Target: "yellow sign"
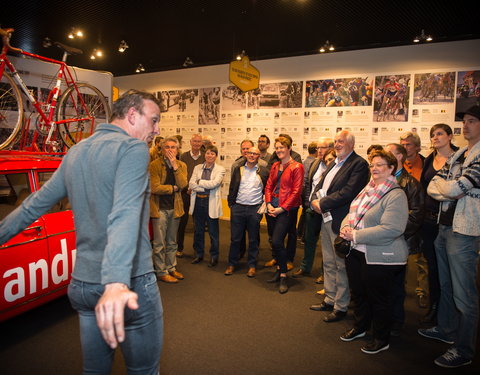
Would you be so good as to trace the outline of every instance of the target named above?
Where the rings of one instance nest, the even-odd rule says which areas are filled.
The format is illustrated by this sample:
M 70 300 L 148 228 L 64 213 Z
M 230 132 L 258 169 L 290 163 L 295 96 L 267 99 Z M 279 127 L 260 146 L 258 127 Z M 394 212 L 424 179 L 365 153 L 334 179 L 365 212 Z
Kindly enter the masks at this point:
M 247 56 L 243 56 L 240 61 L 233 61 L 230 63 L 229 76 L 230 82 L 232 83 L 244 92 L 250 91 L 255 89 L 259 87 L 260 75 L 259 70 L 250 64 L 250 60 Z

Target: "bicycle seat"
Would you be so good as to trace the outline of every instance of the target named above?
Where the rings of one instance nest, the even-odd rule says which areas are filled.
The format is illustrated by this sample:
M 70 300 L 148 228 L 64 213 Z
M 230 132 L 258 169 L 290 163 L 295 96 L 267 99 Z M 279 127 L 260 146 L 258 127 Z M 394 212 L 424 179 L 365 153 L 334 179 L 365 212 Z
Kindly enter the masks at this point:
M 78 55 L 83 54 L 83 51 L 79 49 L 69 46 L 66 45 L 59 42 L 54 42 L 54 44 L 65 52 L 70 55 Z

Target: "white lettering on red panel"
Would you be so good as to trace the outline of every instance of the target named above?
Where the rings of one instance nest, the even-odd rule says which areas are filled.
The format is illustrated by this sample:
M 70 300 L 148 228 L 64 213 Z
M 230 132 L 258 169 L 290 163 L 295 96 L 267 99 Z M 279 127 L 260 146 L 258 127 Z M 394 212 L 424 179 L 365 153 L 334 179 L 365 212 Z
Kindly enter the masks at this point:
M 49 276 L 47 260 L 43 259 L 28 264 L 28 270 L 24 270 L 21 266 L 6 271 L 3 275 L 4 279 L 8 278 L 13 275 L 17 276 L 6 283 L 4 291 L 4 299 L 8 302 L 12 302 L 18 299 L 25 297 L 26 293 L 26 283 L 25 272 L 28 271 L 30 282 L 28 294 L 33 294 L 37 292 L 37 280 L 36 273 L 41 271 L 41 289 L 48 289 L 49 279 L 51 275 L 51 281 L 56 285 L 64 281 L 68 280 L 70 274 L 74 267 L 76 256 L 76 249 L 71 250 L 71 257 L 68 256 L 68 252 L 66 239 L 60 240 L 61 246 L 61 253 L 55 255 L 52 261 L 52 265 Z

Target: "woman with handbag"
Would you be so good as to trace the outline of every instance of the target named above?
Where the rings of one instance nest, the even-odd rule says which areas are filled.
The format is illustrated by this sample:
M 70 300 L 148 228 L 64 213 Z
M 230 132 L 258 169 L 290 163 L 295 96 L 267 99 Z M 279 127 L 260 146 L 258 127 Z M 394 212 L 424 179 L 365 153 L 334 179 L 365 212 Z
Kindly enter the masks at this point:
M 277 267 L 276 271 L 273 278 L 267 282 L 280 282 L 279 288 L 279 292 L 283 294 L 288 291 L 288 286 L 286 281 L 287 263 L 288 255 L 292 260 L 294 254 L 287 254 L 287 251 L 295 251 L 296 245 L 296 227 L 298 210 L 301 203 L 301 196 L 303 184 L 304 170 L 303 165 L 295 161 L 291 158 L 291 140 L 285 137 L 280 137 L 275 140 L 275 151 L 280 161 L 276 162 L 272 165 L 265 189 L 265 201 L 267 204 L 267 214 L 273 218 L 272 245 L 273 252 Z M 289 232 L 293 232 L 289 239 L 287 246 L 285 248 L 285 238 Z
M 389 348 L 390 329 L 392 322 L 392 294 L 395 275 L 403 269 L 406 265 L 408 254 L 408 248 L 403 234 L 406 227 L 408 216 L 408 207 L 407 198 L 404 192 L 398 185 L 394 175 L 398 161 L 391 153 L 384 151 L 374 151 L 370 157 L 370 169 L 372 177 L 370 181 L 351 203 L 349 213 L 342 222 L 340 236 L 351 243 L 351 251 L 346 257 L 346 267 L 351 294 L 351 299 L 354 304 L 354 327 L 343 334 L 340 339 L 347 342 L 366 336 L 366 332 L 372 326 L 372 339 L 361 349 L 363 353 L 374 354 Z

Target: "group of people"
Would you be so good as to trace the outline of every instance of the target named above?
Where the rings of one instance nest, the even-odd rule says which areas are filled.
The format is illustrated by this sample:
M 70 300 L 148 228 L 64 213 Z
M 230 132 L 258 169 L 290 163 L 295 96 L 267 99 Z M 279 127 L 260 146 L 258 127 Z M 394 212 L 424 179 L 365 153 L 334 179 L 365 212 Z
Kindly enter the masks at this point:
M 461 150 L 452 144 L 453 130 L 447 124 L 436 124 L 430 130 L 432 153 L 426 158 L 420 154 L 421 147 L 419 135 L 413 132 L 404 133 L 397 143 L 370 146 L 368 161 L 355 152 L 355 136 L 347 130 L 338 132 L 334 139 L 323 138 L 309 145 L 309 156 L 302 162 L 299 154 L 292 150 L 292 138 L 282 133 L 275 141 L 273 155 L 268 154 L 269 138 L 262 134 L 256 147 L 252 140 L 241 141 L 241 155 L 232 165 L 228 203 L 231 215 L 230 251 L 225 275 L 230 276 L 236 271 L 243 254 L 247 253 L 247 277 L 256 277 L 261 217 L 265 214 L 273 258 L 265 266 L 273 266 L 275 271 L 269 282 L 278 283 L 278 291 L 283 294 L 289 290 L 287 274 L 292 270 L 296 249 L 298 212 L 302 206 L 301 222 L 304 251 L 300 267 L 292 271 L 292 278 L 311 275 L 318 241 L 321 239 L 322 262 L 316 282 L 324 284 L 324 301 L 310 306 L 312 310 L 327 312 L 323 320 L 328 323 L 343 320 L 352 305 L 354 313 L 354 326 L 340 336 L 341 340 L 348 342 L 365 336 L 371 330 L 371 338 L 361 350 L 369 355 L 389 349 L 389 336 L 400 336 L 405 319 L 404 303 L 407 261 L 410 256 L 417 270 L 417 284 L 415 289 L 419 306 L 429 309 L 421 321 L 420 335 L 456 345 L 434 361 L 438 366 L 453 367 L 470 363 L 473 356 L 476 329 L 470 329 L 468 336 L 463 326 L 476 327 L 478 312 L 476 277 L 479 233 L 476 223 L 465 222 L 466 213 L 474 217 L 479 205 L 477 188 L 480 184 L 480 160 L 477 149 L 480 143 L 478 106 L 458 115 L 464 122 L 464 135 L 469 145 Z M 218 264 L 219 248 L 218 217 L 223 216 L 219 190 L 226 170 L 215 162 L 219 152 L 213 145 L 205 150 L 205 161 L 199 163 L 187 177 L 188 187 L 177 185 L 190 195 L 190 210 L 195 222 L 194 247 L 195 257 L 192 263 L 203 262 L 205 225 L 211 238 L 209 267 Z M 350 251 L 346 257 L 336 253 L 335 244 L 339 237 L 350 242 Z M 471 254 L 463 255 L 453 241 L 459 241 Z M 463 263 L 462 256 L 471 256 L 468 267 Z M 196 134 L 193 138 L 201 145 L 201 136 Z M 464 287 L 467 274 L 468 280 L 467 294 Z
M 276 267 L 270 282 L 278 283 L 280 294 L 288 291 L 288 272 L 292 270 L 297 240 L 296 228 L 299 208 L 304 212 L 304 255 L 300 267 L 291 273 L 295 278 L 311 274 L 317 242 L 321 238 L 324 301 L 309 308 L 327 312 L 323 321 L 331 323 L 343 320 L 352 301 L 354 325 L 339 338 L 346 343 L 363 337 L 371 330 L 370 340 L 360 349 L 370 355 L 389 349 L 389 336 L 401 327 L 404 317 L 405 275 L 408 256 L 423 253 L 427 263 L 430 298 L 430 308 L 423 321 L 431 326 L 417 330 L 421 336 L 452 344 L 449 350 L 434 361 L 437 365 L 451 368 L 470 364 L 474 356 L 479 311 L 476 285 L 480 230 L 480 106 L 475 106 L 457 115 L 463 122 L 463 133 L 468 145 L 458 150 L 452 144 L 452 131 L 445 123 L 431 128 L 432 152 L 425 160 L 419 153 L 419 138 L 414 132 L 402 136 L 400 142 L 373 149 L 367 161 L 355 152 L 355 136 L 348 130 L 339 131 L 334 139 L 320 138 L 307 163 L 302 163 L 299 154 L 292 150 L 292 138 L 282 133 L 274 141 L 274 154 L 267 153 L 270 141 L 266 134 L 259 137 L 257 146 L 249 139 L 241 143 L 241 155 L 232 166 L 228 203 L 231 211 L 231 240 L 226 277 L 234 273 L 243 254 L 247 250 L 248 277 L 255 277 L 258 250 L 260 218 L 265 214 L 273 258 L 268 264 Z M 217 266 L 219 254 L 219 218 L 222 214 L 220 187 L 227 170 L 216 162 L 218 150 L 210 140 L 194 134 L 190 141 L 191 150 L 180 154 L 178 137 L 164 137 L 156 147 L 161 151 L 150 160 L 147 145 L 159 133 L 160 103 L 152 94 L 130 90 L 114 102 L 111 123 L 99 125 L 94 135 L 70 149 L 58 170 L 47 183 L 0 223 L 0 244 L 15 236 L 58 201 L 68 196 L 74 212 L 77 238 L 77 259 L 68 293 L 72 306 L 78 311 L 85 371 L 110 372 L 115 347 L 120 344 L 129 371 L 158 374 L 163 331 L 162 308 L 156 280 L 174 284 L 185 277 L 176 269 L 176 258 L 183 255 L 183 238 L 189 213 L 194 219 L 194 265 L 203 262 L 205 253 L 204 236 L 207 231 L 211 240 L 209 267 Z M 347 256 L 336 252 L 335 244 L 340 238 L 350 243 Z M 154 242 L 149 241 L 149 220 Z

